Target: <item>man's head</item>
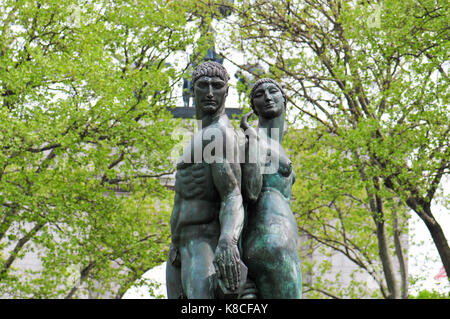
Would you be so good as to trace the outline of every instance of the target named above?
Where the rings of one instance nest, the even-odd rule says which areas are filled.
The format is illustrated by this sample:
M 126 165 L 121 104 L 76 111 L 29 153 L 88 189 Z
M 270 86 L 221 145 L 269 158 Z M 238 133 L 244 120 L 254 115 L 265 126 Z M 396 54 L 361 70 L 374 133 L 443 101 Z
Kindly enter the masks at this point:
M 229 76 L 225 68 L 219 63 L 211 61 L 207 61 L 199 65 L 192 73 L 192 89 L 196 108 L 200 111 L 201 115 L 212 115 L 218 113 L 223 110 L 228 92 L 228 84 Z

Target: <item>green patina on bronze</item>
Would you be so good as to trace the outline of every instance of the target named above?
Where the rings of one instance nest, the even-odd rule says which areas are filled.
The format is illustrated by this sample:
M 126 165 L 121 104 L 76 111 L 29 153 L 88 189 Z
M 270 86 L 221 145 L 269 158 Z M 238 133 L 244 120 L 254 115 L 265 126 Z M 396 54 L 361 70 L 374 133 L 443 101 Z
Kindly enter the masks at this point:
M 166 272 L 168 298 L 301 298 L 301 277 L 300 264 L 297 252 L 297 228 L 290 206 L 291 188 L 295 178 L 291 164 L 281 145 L 285 111 L 285 98 L 280 86 L 270 79 L 257 82 L 252 93 L 252 106 L 259 117 L 258 129 L 250 128 L 245 117 L 242 126 L 248 139 L 244 146 L 239 138 L 242 133 L 234 130 L 224 112 L 225 99 L 228 93 L 228 74 L 220 64 L 213 62 L 204 62 L 193 71 L 193 95 L 195 100 L 196 116 L 201 127 L 185 148 L 177 166 L 175 186 L 175 200 L 171 218 L 171 230 L 172 240 Z M 213 140 L 220 141 L 219 148 L 214 151 L 214 161 L 203 156 Z M 268 163 L 247 160 L 257 153 L 271 155 L 272 162 Z M 270 128 L 282 131 L 275 141 L 271 135 Z M 245 161 L 241 161 L 240 150 L 245 152 Z M 263 128 L 269 128 L 269 133 L 265 135 Z M 272 167 L 268 174 L 264 167 Z
M 246 152 L 257 152 L 259 160 L 269 155 L 269 160 L 253 164 L 247 162 L 243 164 L 243 191 L 247 208 L 246 213 L 247 220 L 243 235 L 243 259 L 248 268 L 248 277 L 255 282 L 258 297 L 282 299 L 289 298 L 302 298 L 302 282 L 300 262 L 297 250 L 297 240 L 298 236 L 296 222 L 290 207 L 291 191 L 295 178 L 291 162 L 281 144 L 283 136 L 286 99 L 280 85 L 271 79 L 261 79 L 256 82 L 251 92 L 251 105 L 254 113 L 258 115 L 258 130 L 253 129 L 246 122 L 249 115 L 244 117 L 241 126 L 251 136 L 257 140 L 258 149 L 253 149 L 250 142 Z
M 238 247 L 244 220 L 244 209 L 240 190 L 241 172 L 239 161 L 226 161 L 227 152 L 225 148 L 221 160 L 209 163 L 202 158 L 204 149 L 210 141 L 204 136 L 215 136 L 228 144 L 238 156 L 237 136 L 224 112 L 225 100 L 228 93 L 228 83 L 229 77 L 223 66 L 214 62 L 204 62 L 193 71 L 193 94 L 195 102 L 196 116 L 201 128 L 191 139 L 177 164 L 175 187 L 175 201 L 171 218 L 171 230 L 172 240 L 166 272 L 168 298 L 217 298 L 217 278 L 221 279 L 225 289 L 236 291 L 241 280 L 240 255 Z

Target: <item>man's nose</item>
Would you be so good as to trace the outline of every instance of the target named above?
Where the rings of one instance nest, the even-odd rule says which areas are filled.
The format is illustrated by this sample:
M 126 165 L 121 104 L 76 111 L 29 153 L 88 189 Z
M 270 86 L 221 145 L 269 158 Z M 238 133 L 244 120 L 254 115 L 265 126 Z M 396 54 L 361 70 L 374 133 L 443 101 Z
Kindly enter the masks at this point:
M 272 100 L 272 96 L 268 90 L 266 90 L 265 93 L 265 99 L 266 101 L 271 100 Z
M 209 98 L 213 98 L 213 89 L 212 85 L 208 85 L 208 89 L 207 96 Z

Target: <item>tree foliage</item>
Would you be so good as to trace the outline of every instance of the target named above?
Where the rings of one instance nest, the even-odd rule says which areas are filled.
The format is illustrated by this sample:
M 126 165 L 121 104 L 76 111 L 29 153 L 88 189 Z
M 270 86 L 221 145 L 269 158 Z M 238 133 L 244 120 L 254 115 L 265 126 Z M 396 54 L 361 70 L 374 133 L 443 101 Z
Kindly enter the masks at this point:
M 302 242 L 302 256 L 305 296 L 312 298 L 347 298 L 388 297 L 389 293 L 378 249 L 376 221 L 372 215 L 365 183 L 361 179 L 358 171 L 352 165 L 348 150 L 341 148 L 339 136 L 327 134 L 326 130 L 314 129 L 291 129 L 285 139 L 286 146 L 295 165 L 296 181 L 293 187 L 292 209 L 295 213 L 299 229 L 304 238 Z M 405 235 L 407 231 L 407 218 L 404 207 L 392 197 L 385 199 L 385 213 L 384 220 L 386 231 L 384 235 L 388 243 L 388 254 L 395 257 L 393 262 L 406 268 L 405 251 Z M 392 268 L 393 274 L 398 277 L 399 285 L 406 294 L 408 280 L 405 269 Z M 348 261 L 344 264 L 341 262 L 343 257 Z
M 384 297 L 396 298 L 407 295 L 403 284 L 406 273 L 402 270 L 401 279 L 395 273 L 391 252 L 393 248 L 400 263 L 404 263 L 396 231 L 401 213 L 394 207 L 408 207 L 420 217 L 428 228 L 448 274 L 450 270 L 450 249 L 441 227 L 434 217 L 431 207 L 432 201 L 439 200 L 448 206 L 448 199 L 441 196 L 440 181 L 449 172 L 450 154 L 448 139 L 449 134 L 448 89 L 448 25 L 449 7 L 447 1 L 396 1 L 392 0 L 363 2 L 357 1 L 289 1 L 244 0 L 236 1 L 235 10 L 236 18 L 227 20 L 227 34 L 233 34 L 234 49 L 244 49 L 249 62 L 263 64 L 271 77 L 278 79 L 283 83 L 297 116 L 296 124 L 306 125 L 330 136 L 322 140 L 329 149 L 335 151 L 335 155 L 311 158 L 319 162 L 326 160 L 328 165 L 315 167 L 326 171 L 316 177 L 321 179 L 320 183 L 303 186 L 297 197 L 305 197 L 304 192 L 319 192 L 318 185 L 324 185 L 331 199 L 337 191 L 342 193 L 348 182 L 354 183 L 349 190 L 366 210 L 366 217 L 370 215 L 371 227 L 366 232 L 376 234 L 376 244 L 383 272 Z M 299 206 L 297 211 L 302 215 L 308 210 Z M 312 203 L 301 201 L 308 209 Z M 359 215 L 355 210 L 352 219 Z
M 430 290 L 432 291 L 426 290 L 420 290 L 417 295 L 410 296 L 409 298 L 412 299 L 450 299 L 450 293 L 442 293 L 435 290 Z
M 0 51 L 0 295 L 12 297 L 86 297 L 85 287 L 92 295 L 110 293 L 110 297 L 120 297 L 128 286 L 146 270 L 165 259 L 168 239 L 169 204 L 172 194 L 161 185 L 157 177 L 171 173 L 174 168 L 168 158 L 175 141 L 170 138 L 175 124 L 166 108 L 175 104 L 173 89 L 181 75 L 170 59 L 174 53 L 193 43 L 193 30 L 186 30 L 186 24 L 191 4 L 187 1 L 169 2 L 161 0 L 149 1 L 6 1 L 1 1 Z M 24 256 L 34 253 L 41 264 L 39 270 L 16 267 Z

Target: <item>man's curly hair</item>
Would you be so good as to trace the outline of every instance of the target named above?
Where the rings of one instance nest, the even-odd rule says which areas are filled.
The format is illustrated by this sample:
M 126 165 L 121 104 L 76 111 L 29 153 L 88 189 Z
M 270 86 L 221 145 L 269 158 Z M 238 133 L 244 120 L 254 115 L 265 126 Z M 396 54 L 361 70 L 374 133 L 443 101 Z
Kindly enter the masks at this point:
M 280 91 L 281 92 L 284 99 L 284 104 L 286 108 L 286 105 L 287 99 L 285 94 L 280 84 L 274 80 L 270 78 L 264 78 L 257 80 L 253 86 L 250 93 L 250 105 L 256 115 L 258 115 L 253 105 L 254 93 L 255 95 L 256 90 L 261 84 L 266 83 L 271 83 L 275 85 Z
M 209 76 L 211 77 L 216 76 L 222 79 L 223 81 L 228 82 L 230 77 L 229 77 L 228 73 L 224 67 L 220 64 L 216 62 L 212 61 L 207 61 L 202 63 L 196 67 L 192 74 L 192 88 L 195 84 L 195 83 L 200 77 L 205 76 Z

